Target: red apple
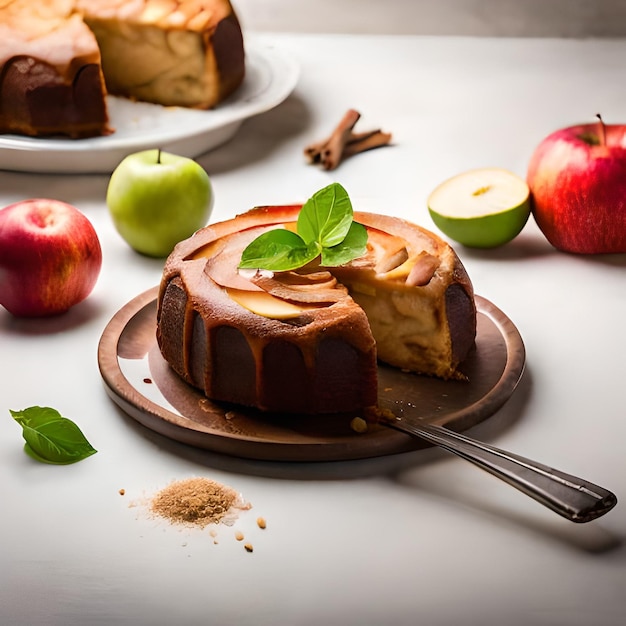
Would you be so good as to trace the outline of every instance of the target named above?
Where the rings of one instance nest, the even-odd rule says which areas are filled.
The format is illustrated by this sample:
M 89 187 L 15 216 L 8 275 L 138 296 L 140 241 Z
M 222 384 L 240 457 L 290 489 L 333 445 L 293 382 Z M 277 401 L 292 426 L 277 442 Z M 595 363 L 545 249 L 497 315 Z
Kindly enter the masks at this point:
M 533 213 L 538 226 L 552 245 L 560 250 L 581 254 L 626 253 L 626 125 L 605 125 L 600 118 L 598 123 L 583 124 L 558 130 L 547 137 L 536 148 L 529 165 L 527 179 L 530 188 Z
M 0 211 L 0 303 L 15 316 L 32 317 L 59 314 L 85 299 L 92 291 L 100 272 L 102 261 L 102 253 L 98 237 L 90 221 L 76 208 L 66 203 L 50 199 L 30 199 L 10 205 Z

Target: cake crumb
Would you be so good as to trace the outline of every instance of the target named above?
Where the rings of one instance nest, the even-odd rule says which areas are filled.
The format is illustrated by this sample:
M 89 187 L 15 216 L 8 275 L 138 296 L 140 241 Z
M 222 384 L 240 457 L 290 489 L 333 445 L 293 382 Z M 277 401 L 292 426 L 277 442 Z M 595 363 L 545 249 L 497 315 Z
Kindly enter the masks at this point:
M 262 529 L 266 529 L 266 520 L 262 517 L 258 517 L 256 521 L 259 528 Z
M 351 420 L 350 425 L 351 429 L 358 433 L 365 433 L 368 429 L 368 425 L 366 421 L 361 417 L 356 417 Z
M 248 543 L 247 542 L 244 546 L 245 550 L 250 553 L 253 552 L 253 548 L 252 544 Z
M 381 419 L 388 421 L 394 421 L 398 418 L 397 417 L 391 410 L 386 408 L 383 408 L 378 410 L 378 418 Z
M 118 490 L 119 495 L 124 496 L 125 494 L 125 490 L 126 489 L 122 488 L 120 490 L 119 488 L 119 492 Z
M 240 531 L 236 531 L 235 536 L 236 540 L 238 541 L 242 541 L 244 538 L 244 536 L 242 532 Z

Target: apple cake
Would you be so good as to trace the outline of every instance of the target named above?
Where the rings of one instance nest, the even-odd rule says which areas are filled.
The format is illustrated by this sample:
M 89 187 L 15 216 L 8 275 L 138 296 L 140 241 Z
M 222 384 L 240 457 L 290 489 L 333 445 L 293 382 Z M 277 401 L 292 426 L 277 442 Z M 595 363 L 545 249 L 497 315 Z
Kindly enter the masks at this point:
M 101 57 L 95 38 L 78 13 L 74 13 L 71 2 L 29 2 L 25 0 L 0 1 L 0 133 L 12 133 L 36 136 L 63 134 L 75 138 L 104 135 L 110 132 L 105 96 L 106 90 L 101 67 Z
M 275 227 L 293 228 L 302 205 L 259 207 L 227 221 L 208 226 L 177 245 L 166 261 L 158 296 L 157 339 L 162 355 L 176 373 L 211 399 L 250 406 L 265 411 L 301 413 L 339 413 L 377 405 L 377 360 L 399 368 L 446 379 L 462 378 L 458 368 L 475 343 L 476 313 L 472 284 L 455 251 L 436 235 L 402 219 L 354 211 L 354 220 L 366 227 L 368 236 L 366 254 L 338 267 L 326 268 L 313 263 L 292 271 L 270 272 L 238 269 L 243 249 L 261 234 Z
M 107 93 L 166 106 L 178 106 L 203 109 L 215 107 L 237 89 L 243 81 L 245 70 L 243 37 L 238 19 L 229 0 L 49 0 L 41 3 L 28 0 L 0 0 L 0 132 L 24 134 L 33 136 L 64 135 L 74 138 L 105 135 L 111 132 L 105 98 Z

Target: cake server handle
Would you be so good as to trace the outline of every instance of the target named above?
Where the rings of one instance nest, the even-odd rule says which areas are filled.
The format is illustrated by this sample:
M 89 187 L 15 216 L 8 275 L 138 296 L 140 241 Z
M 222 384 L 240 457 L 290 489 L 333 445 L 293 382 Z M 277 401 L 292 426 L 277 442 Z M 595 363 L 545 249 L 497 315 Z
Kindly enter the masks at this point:
M 617 504 L 617 498 L 613 493 L 590 482 L 520 456 L 489 445 L 440 426 L 424 423 L 405 415 L 384 418 L 381 422 L 395 429 L 423 439 L 465 459 L 498 477 L 563 517 L 577 523 L 589 522 L 607 513 Z

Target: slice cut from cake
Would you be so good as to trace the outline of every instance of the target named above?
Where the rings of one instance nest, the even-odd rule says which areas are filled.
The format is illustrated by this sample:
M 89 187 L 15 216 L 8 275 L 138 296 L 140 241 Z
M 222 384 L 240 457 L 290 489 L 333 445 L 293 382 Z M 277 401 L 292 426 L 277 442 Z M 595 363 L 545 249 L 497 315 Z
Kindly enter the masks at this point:
M 50 0 L 43 2 L 28 0 L 0 0 L 0 133 L 12 133 L 36 136 L 63 135 L 75 138 L 105 135 L 114 131 L 109 124 L 106 102 L 107 93 L 161 105 L 208 109 L 216 106 L 236 90 L 244 80 L 245 62 L 243 38 L 239 22 L 229 0 Z
M 73 2 L 62 0 L 47 3 L 24 0 L 4 0 L 0 5 L 0 132 L 39 136 L 62 134 L 74 138 L 105 135 L 110 132 L 105 98 L 106 92 L 101 66 L 100 52 L 93 34 L 73 8 Z
M 377 405 L 377 358 L 398 368 L 445 378 L 462 378 L 458 367 L 475 343 L 476 315 L 472 285 L 461 262 L 450 246 L 432 233 L 403 220 L 369 213 L 354 212 L 354 220 L 365 226 L 369 235 L 366 254 L 339 267 L 321 267 L 315 262 L 293 271 L 278 272 L 237 270 L 244 248 L 261 234 L 278 227 L 294 231 L 301 205 L 257 208 L 233 219 L 206 227 L 178 245 L 165 263 L 158 301 L 157 338 L 163 356 L 179 375 L 211 399 L 247 405 L 266 411 L 301 413 L 331 413 L 357 410 Z

